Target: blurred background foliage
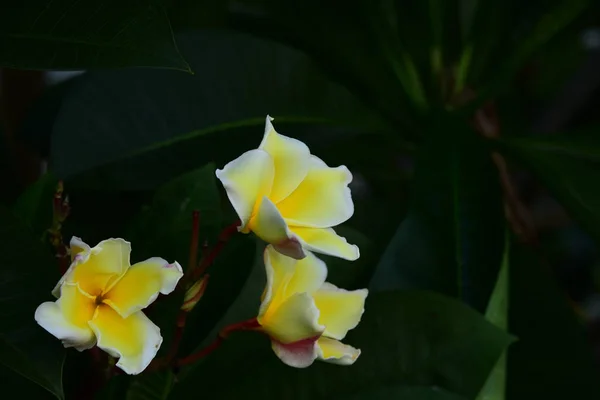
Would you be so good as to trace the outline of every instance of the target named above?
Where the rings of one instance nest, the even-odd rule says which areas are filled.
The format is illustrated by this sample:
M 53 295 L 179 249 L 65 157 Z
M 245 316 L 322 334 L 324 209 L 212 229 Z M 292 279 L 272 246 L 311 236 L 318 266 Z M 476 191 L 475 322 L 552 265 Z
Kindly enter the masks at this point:
M 0 5 L 1 126 L 0 143 L 0 307 L 0 374 L 5 394 L 38 398 L 97 399 L 262 398 L 476 399 L 480 400 L 600 398 L 600 259 L 600 193 L 596 182 L 600 169 L 600 4 L 591 0 L 392 0 L 321 1 L 261 0 L 102 0 L 7 0 Z M 320 364 L 301 371 L 284 366 L 270 352 L 266 338 L 240 334 L 230 338 L 218 352 L 184 370 L 102 378 L 87 354 L 64 349 L 32 320 L 36 305 L 47 299 L 59 276 L 45 232 L 52 225 L 52 199 L 58 179 L 63 180 L 73 210 L 63 228 L 66 239 L 75 234 L 91 244 L 112 236 L 133 241 L 133 261 L 156 255 L 186 262 L 192 209 L 201 211 L 201 243 L 215 244 L 218 232 L 236 218 L 215 178 L 214 169 L 259 144 L 266 114 L 272 115 L 277 131 L 300 139 L 330 165 L 346 164 L 353 173 L 354 217 L 338 230 L 362 250 L 356 263 L 327 258 L 331 282 L 349 289 L 367 287 L 371 290 L 362 324 L 346 340 L 364 351 L 353 368 Z M 264 281 L 260 244 L 249 236 L 235 236 L 212 268 L 207 294 L 191 316 L 181 349 L 182 356 L 209 342 L 222 326 L 255 315 Z M 169 343 L 181 298 L 175 295 L 155 303 L 148 312 Z

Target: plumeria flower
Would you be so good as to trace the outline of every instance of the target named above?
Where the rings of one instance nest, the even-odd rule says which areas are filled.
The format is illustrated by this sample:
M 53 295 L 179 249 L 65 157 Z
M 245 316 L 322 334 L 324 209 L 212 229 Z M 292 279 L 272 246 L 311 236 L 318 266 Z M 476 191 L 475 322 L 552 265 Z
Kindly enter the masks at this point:
M 350 330 L 357 326 L 364 311 L 365 300 L 368 294 L 367 289 L 347 291 L 325 282 L 327 271 L 325 263 L 308 251 L 304 259 L 298 260 L 287 257 L 276 251 L 270 244 L 265 250 L 264 259 L 267 276 L 267 282 L 257 320 L 263 332 L 270 336 L 274 352 L 285 363 L 291 366 L 301 368 L 311 365 L 315 359 L 342 365 L 352 365 L 360 354 L 360 350 L 344 344 L 340 342 Z
M 333 168 L 327 166 L 322 160 L 311 154 L 307 146 L 298 140 L 277 133 L 271 122 L 272 118 L 267 116 L 264 137 L 258 149 L 248 151 L 229 163 L 221 170 L 217 170 L 216 174 L 226 190 L 228 197 L 239 217 L 241 222 L 238 230 L 244 233 L 254 232 L 259 238 L 271 244 L 281 253 L 297 259 L 302 259 L 305 255 L 304 249 L 355 261 L 359 256 L 358 246 L 348 244 L 345 239 L 337 235 L 332 228 L 346 221 L 353 215 L 354 207 L 349 187 L 353 175 L 345 166 Z
M 162 258 L 152 258 L 130 266 L 130 243 L 122 239 L 107 239 L 92 248 L 74 236 L 70 244 L 72 262 L 69 269 L 57 284 L 52 293 L 58 300 L 41 304 L 35 312 L 35 320 L 46 330 L 62 341 L 65 347 L 73 347 L 80 351 L 86 350 L 96 345 L 114 357 L 119 357 L 117 366 L 129 374 L 138 374 L 144 370 L 155 356 L 162 342 L 160 330 L 141 310 L 145 308 L 157 298 L 158 293 L 167 294 L 172 293 L 183 274 L 181 266 L 176 262 L 170 264 Z

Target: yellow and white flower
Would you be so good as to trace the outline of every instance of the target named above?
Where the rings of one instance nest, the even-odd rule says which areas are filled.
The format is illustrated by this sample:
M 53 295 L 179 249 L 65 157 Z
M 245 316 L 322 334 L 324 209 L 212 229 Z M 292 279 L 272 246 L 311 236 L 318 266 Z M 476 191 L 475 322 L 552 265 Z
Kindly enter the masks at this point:
M 258 149 L 248 151 L 229 163 L 221 170 L 217 170 L 216 174 L 225 188 L 229 199 L 241 220 L 240 231 L 244 233 L 254 232 L 261 239 L 271 244 L 281 253 L 299 260 L 305 256 L 304 249 L 355 261 L 360 256 L 358 247 L 347 243 L 345 239 L 337 235 L 332 228 L 346 221 L 353 215 L 354 207 L 349 186 L 353 174 L 344 166 L 332 168 L 311 153 L 306 145 L 298 140 L 277 133 L 271 123 L 271 118 L 267 116 L 264 137 Z
M 269 245 L 265 250 L 264 259 L 267 276 L 267 282 L 257 320 L 262 329 L 271 339 L 273 350 L 282 361 L 291 366 L 301 368 L 311 365 L 315 359 L 342 365 L 352 365 L 360 355 L 360 350 L 339 342 L 346 336 L 347 332 L 357 326 L 364 311 L 365 300 L 368 294 L 367 289 L 347 291 L 325 282 L 327 271 L 325 263 L 307 251 L 305 259 L 297 260 L 284 256 Z
M 183 274 L 181 266 L 176 262 L 170 264 L 162 258 L 152 258 L 130 266 L 130 243 L 122 239 L 107 239 L 92 248 L 74 236 L 70 244 L 72 260 L 70 268 L 60 280 L 52 292 L 58 300 L 41 304 L 35 312 L 35 320 L 46 330 L 62 341 L 65 347 L 73 347 L 80 351 L 86 350 L 96 345 L 111 355 L 119 358 L 117 366 L 129 374 L 138 374 L 146 368 L 155 356 L 162 342 L 160 330 L 141 310 L 145 308 L 157 298 L 158 293 L 167 294 L 172 292 Z

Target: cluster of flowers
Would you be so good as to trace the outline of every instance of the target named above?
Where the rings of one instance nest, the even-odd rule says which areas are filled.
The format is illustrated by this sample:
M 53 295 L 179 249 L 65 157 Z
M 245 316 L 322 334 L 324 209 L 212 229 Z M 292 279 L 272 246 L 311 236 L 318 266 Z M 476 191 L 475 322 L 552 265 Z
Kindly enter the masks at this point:
M 327 268 L 324 262 L 315 256 L 314 252 L 354 260 L 359 258 L 359 250 L 337 234 L 332 228 L 348 220 L 355 212 L 349 186 L 353 176 L 345 166 L 331 168 L 311 153 L 304 143 L 277 133 L 267 115 L 264 137 L 258 149 L 248 151 L 216 172 L 241 222 L 237 230 L 243 233 L 253 233 L 268 244 L 263 252 L 267 279 L 256 321 L 256 328 L 270 337 L 275 354 L 285 363 L 294 367 L 308 367 L 316 359 L 348 366 L 358 358 L 360 350 L 339 342 L 360 322 L 368 290 L 347 291 L 326 282 Z M 58 300 L 41 304 L 35 312 L 35 320 L 45 329 L 63 342 L 65 347 L 73 347 L 81 351 L 97 346 L 118 359 L 117 366 L 129 374 L 139 374 L 151 363 L 162 343 L 160 329 L 141 311 L 157 299 L 159 293 L 166 295 L 174 291 L 184 273 L 179 263 L 156 258 L 130 265 L 131 244 L 123 239 L 107 239 L 92 248 L 75 236 L 70 243 L 71 265 L 52 292 Z

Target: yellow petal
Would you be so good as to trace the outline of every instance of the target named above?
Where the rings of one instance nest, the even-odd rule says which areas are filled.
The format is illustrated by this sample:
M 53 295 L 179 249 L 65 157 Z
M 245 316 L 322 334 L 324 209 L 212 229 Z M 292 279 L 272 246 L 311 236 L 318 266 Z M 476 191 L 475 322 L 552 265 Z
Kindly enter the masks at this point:
M 65 283 L 61 288 L 61 294 L 59 299 L 55 302 L 46 302 L 40 305 L 36 310 L 34 318 L 38 324 L 50 333 L 62 341 L 65 347 L 74 347 L 81 352 L 94 346 L 96 342 L 93 331 L 89 328 L 88 323 L 93 317 L 96 306 L 93 299 L 81 291 L 76 284 L 71 284 Z
M 326 229 L 317 228 L 295 227 L 290 227 L 291 232 L 297 236 L 306 250 L 333 256 L 353 261 L 359 258 L 360 254 L 359 249 L 356 245 L 349 244 L 346 239 L 336 234 L 334 230 L 330 228 Z
M 150 363 L 157 353 L 162 343 L 162 338 L 159 328 L 141 312 L 137 312 L 126 318 L 122 317 L 108 305 L 103 304 L 98 307 L 93 319 L 89 324 L 96 335 L 98 346 L 112 356 L 120 358 L 116 365 L 128 374 L 134 375 L 142 372 Z
M 259 148 L 269 153 L 274 161 L 274 169 L 275 171 L 272 190 L 269 198 L 276 204 L 294 191 L 306 176 L 309 168 L 310 151 L 306 145 L 300 141 L 280 134 L 276 132 L 271 122 L 272 118 L 267 115 L 264 136 Z
M 305 178 L 291 194 L 277 205 L 280 212 L 289 225 L 319 228 L 329 228 L 343 223 L 353 215 L 354 207 L 350 190 L 348 186 L 352 179 L 352 173 L 344 166 L 333 168 L 328 167 L 323 161 L 311 155 L 309 170 Z
M 319 319 L 319 323 L 325 326 L 325 330 L 324 335 L 334 339 L 343 339 L 349 330 L 354 329 L 358 324 L 364 312 L 364 306 L 368 291 L 367 289 L 348 291 L 337 287 L 329 283 L 325 283 L 322 287 L 313 294 L 313 298 L 320 313 Z
M 79 264 L 84 260 L 87 260 L 92 249 L 78 237 L 72 237 L 70 243 L 69 249 L 71 257 L 71 264 L 69 268 L 65 274 L 61 278 L 51 293 L 57 298 L 60 296 L 60 292 L 62 284 L 66 281 L 67 277 L 72 277 L 75 267 Z
M 259 312 L 261 316 L 267 313 L 268 309 L 275 310 L 288 298 L 293 295 L 300 293 L 311 293 L 322 287 L 327 275 L 327 269 L 324 262 L 311 253 L 307 253 L 307 256 L 301 260 L 296 260 L 281 254 L 269 245 L 264 252 L 264 262 L 267 278 L 267 282 Z
M 63 282 L 76 283 L 79 285 L 80 289 L 92 296 L 98 296 L 107 291 L 125 272 L 129 268 L 130 264 L 129 258 L 131 250 L 131 246 L 129 242 L 119 238 L 104 240 L 92 249 L 85 249 L 77 254 L 69 269 L 65 274 L 57 286 L 60 286 Z M 80 249 L 87 245 L 74 237 L 71 244 L 75 243 Z
M 298 293 L 285 300 L 275 308 L 270 307 L 264 315 L 258 317 L 258 321 L 264 330 L 270 337 L 283 344 L 287 344 L 303 340 L 320 336 L 324 327 L 318 324 L 319 312 L 315 305 L 311 296 L 307 293 Z
M 104 296 L 104 303 L 108 304 L 122 316 L 125 318 L 132 314 L 145 308 L 157 298 L 159 292 L 166 295 L 172 292 L 183 275 L 182 267 L 176 262 L 170 265 L 165 259 L 155 257 L 133 265 L 127 271 L 122 277 Z
M 250 221 L 248 228 L 254 232 L 256 236 L 268 243 L 273 244 L 278 251 L 290 257 L 298 259 L 304 258 L 305 254 L 299 241 L 291 232 L 288 228 L 286 223 L 271 200 L 266 197 L 263 197 L 258 208 L 255 216 Z
M 229 199 L 237 214 L 241 221 L 241 225 L 238 229 L 247 233 L 246 226 L 256 209 L 260 199 L 270 194 L 274 176 L 274 167 L 273 160 L 267 152 L 262 150 L 257 149 L 246 152 L 236 159 L 230 162 L 221 170 L 216 170 L 216 176 L 222 183 Z
M 340 365 L 350 365 L 354 363 L 360 355 L 361 351 L 360 350 L 344 344 L 336 340 L 325 337 L 320 337 L 317 342 L 317 349 L 318 357 L 320 360 Z
M 316 338 L 310 338 L 312 339 L 303 340 L 298 342 L 287 344 L 282 344 L 272 339 L 272 348 L 276 355 L 286 364 L 292 367 L 299 368 L 304 368 L 310 366 L 318 356 L 318 351 L 316 343 Z

